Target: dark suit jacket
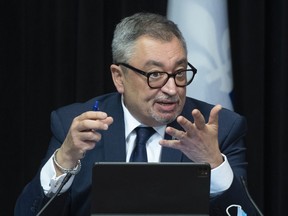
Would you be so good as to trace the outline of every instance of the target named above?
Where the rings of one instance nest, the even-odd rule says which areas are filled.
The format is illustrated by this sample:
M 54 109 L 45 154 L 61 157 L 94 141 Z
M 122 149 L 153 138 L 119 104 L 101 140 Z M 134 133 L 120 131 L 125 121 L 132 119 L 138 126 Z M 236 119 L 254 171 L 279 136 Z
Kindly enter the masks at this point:
M 55 199 L 46 210 L 47 215 L 77 215 L 82 216 L 89 215 L 90 207 L 90 192 L 93 164 L 98 161 L 126 161 L 123 112 L 121 104 L 121 96 L 117 93 L 113 93 L 94 98 L 85 103 L 78 103 L 63 107 L 51 113 L 51 128 L 53 135 L 47 153 L 37 174 L 29 184 L 24 189 L 17 201 L 15 208 L 15 215 L 21 215 L 26 216 L 35 215 L 47 201 L 42 189 L 40 182 L 40 170 L 58 147 L 63 143 L 72 121 L 75 117 L 86 111 L 91 110 L 95 100 L 99 101 L 100 110 L 106 111 L 108 115 L 113 117 L 114 121 L 107 131 L 102 131 L 102 138 L 93 150 L 87 152 L 85 157 L 82 161 L 82 170 L 76 175 L 73 183 L 69 190 Z M 228 206 L 232 204 L 239 204 L 249 216 L 256 215 L 252 204 L 248 198 L 240 178 L 242 176 L 246 179 L 246 168 L 245 153 L 246 149 L 243 140 L 246 130 L 246 122 L 244 118 L 237 114 L 226 109 L 222 109 L 219 118 L 219 144 L 222 153 L 226 155 L 234 173 L 234 179 L 230 188 L 222 194 L 211 199 L 210 204 L 210 215 L 226 215 L 225 211 Z M 200 110 L 208 121 L 210 111 L 213 106 L 195 99 L 187 98 L 183 111 L 181 115 L 193 121 L 191 114 L 192 109 L 196 108 Z M 185 162 L 190 161 L 183 153 L 175 149 L 163 148 L 161 162 Z M 175 120 L 170 125 L 176 128 L 181 128 Z M 166 135 L 166 139 L 171 139 L 170 135 Z

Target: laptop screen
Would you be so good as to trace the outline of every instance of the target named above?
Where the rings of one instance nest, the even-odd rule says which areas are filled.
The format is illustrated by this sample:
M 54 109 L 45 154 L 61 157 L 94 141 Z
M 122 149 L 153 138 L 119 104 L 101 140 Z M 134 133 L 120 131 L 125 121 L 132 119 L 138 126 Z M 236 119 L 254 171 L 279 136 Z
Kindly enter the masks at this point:
M 107 163 L 96 163 L 93 169 L 92 184 L 92 192 L 91 214 L 94 215 L 176 215 L 208 215 L 209 211 L 210 172 L 211 173 L 210 165 L 205 163 L 121 163 L 117 162 Z

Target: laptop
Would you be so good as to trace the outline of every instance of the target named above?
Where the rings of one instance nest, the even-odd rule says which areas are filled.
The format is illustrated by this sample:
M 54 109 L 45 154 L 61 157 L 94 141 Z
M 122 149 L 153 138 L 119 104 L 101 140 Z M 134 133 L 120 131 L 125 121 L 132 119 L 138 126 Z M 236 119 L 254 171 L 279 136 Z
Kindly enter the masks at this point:
M 205 163 L 142 163 L 108 162 L 99 162 L 94 165 L 92 176 L 92 184 L 91 195 L 92 199 L 91 208 L 91 216 L 106 215 L 106 216 L 147 215 L 154 216 L 169 215 L 209 216 L 209 203 L 210 181 L 211 168 L 209 164 Z

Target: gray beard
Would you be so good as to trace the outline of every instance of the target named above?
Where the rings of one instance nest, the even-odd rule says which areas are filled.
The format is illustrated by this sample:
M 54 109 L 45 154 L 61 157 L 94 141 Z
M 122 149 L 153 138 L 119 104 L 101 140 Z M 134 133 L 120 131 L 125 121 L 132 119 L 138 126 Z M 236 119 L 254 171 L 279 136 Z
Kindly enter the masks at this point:
M 151 112 L 151 114 L 152 118 L 156 120 L 158 122 L 164 125 L 165 125 L 172 122 L 176 119 L 179 114 L 178 112 L 174 117 L 170 118 L 168 118 L 160 117 L 160 116 L 156 114 Z

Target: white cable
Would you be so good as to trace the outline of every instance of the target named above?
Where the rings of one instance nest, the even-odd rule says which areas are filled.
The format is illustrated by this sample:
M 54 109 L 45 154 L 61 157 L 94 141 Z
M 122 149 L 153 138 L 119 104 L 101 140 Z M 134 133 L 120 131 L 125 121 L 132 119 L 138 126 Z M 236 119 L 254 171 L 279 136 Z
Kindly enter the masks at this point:
M 231 205 L 226 208 L 226 212 L 228 216 L 231 216 L 229 212 L 229 209 L 232 207 L 236 207 L 242 209 L 242 207 L 241 206 L 236 204 L 233 204 Z

